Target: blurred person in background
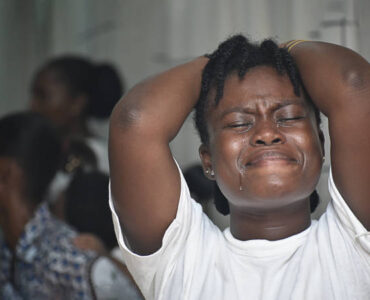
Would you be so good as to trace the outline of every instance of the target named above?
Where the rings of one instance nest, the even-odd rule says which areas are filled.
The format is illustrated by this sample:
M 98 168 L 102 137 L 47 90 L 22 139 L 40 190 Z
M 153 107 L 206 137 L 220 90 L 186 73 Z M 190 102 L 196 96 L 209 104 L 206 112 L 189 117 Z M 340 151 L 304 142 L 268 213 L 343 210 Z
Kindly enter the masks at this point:
M 104 172 L 108 172 L 108 159 L 106 146 L 102 139 L 97 136 L 95 132 L 90 128 L 89 121 L 93 119 L 100 120 L 105 120 L 109 117 L 114 106 L 124 92 L 124 87 L 121 79 L 116 69 L 111 64 L 97 64 L 84 57 L 76 56 L 62 56 L 54 58 L 45 63 L 36 73 L 31 84 L 31 109 L 43 115 L 52 121 L 58 129 L 63 138 L 63 147 L 68 150 L 68 142 L 74 138 L 78 138 L 83 139 L 96 155 L 98 168 Z
M 109 173 L 107 145 L 106 141 L 97 135 L 91 127 L 91 120 L 107 120 L 114 106 L 124 92 L 124 85 L 117 71 L 112 65 L 104 63 L 96 63 L 85 57 L 73 55 L 66 55 L 53 58 L 48 61 L 37 70 L 31 84 L 31 97 L 30 106 L 32 110 L 43 115 L 51 121 L 57 128 L 62 137 L 63 160 L 58 172 L 50 187 L 47 198 L 51 204 L 51 210 L 57 216 L 63 219 L 64 205 L 61 195 L 71 179 L 74 172 L 82 168 L 90 170 L 96 169 L 105 173 Z
M 112 219 L 107 199 L 108 199 L 108 192 L 109 176 L 99 171 L 92 171 L 88 172 L 80 170 L 74 175 L 64 194 L 65 202 L 65 221 L 79 232 L 82 233 L 92 233 L 98 237 L 102 242 L 107 252 L 110 252 L 113 248 L 117 246 L 117 241 L 115 237 Z
M 109 176 L 97 170 L 89 171 L 78 170 L 74 175 L 64 194 L 65 208 L 64 218 L 66 222 L 80 233 L 74 240 L 75 245 L 79 248 L 85 250 L 92 250 L 113 260 L 127 278 L 118 288 L 117 293 L 120 293 L 123 298 L 126 295 L 133 299 L 141 299 L 139 292 L 133 280 L 124 263 L 122 255 L 118 249 L 117 241 L 115 236 L 112 218 L 108 202 L 108 190 Z M 108 278 L 114 276 L 116 269 L 110 269 L 108 265 L 100 264 L 98 260 L 96 265 L 101 265 L 93 275 L 97 282 L 103 282 Z
M 61 156 L 61 143 L 57 133 L 45 118 L 35 113 L 27 112 L 9 115 L 0 119 L 0 225 L 3 230 L 3 239 L 0 246 L 0 299 L 92 299 L 108 297 L 120 299 L 117 295 L 125 295 L 123 291 L 118 294 L 119 288 L 126 283 L 127 279 L 109 258 L 104 258 L 95 251 L 80 250 L 74 243 L 77 232 L 51 215 L 47 204 L 44 200 L 47 189 L 59 167 Z M 106 269 L 115 270 L 114 276 L 107 277 L 104 282 L 97 280 L 96 275 Z

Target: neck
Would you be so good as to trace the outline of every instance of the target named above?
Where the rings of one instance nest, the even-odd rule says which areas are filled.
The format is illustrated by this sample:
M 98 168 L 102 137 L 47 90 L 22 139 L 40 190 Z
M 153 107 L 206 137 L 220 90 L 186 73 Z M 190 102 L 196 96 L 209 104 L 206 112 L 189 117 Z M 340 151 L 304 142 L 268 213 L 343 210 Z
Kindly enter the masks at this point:
M 274 209 L 269 211 L 255 210 L 241 210 L 230 205 L 230 231 L 235 238 L 241 240 L 264 239 L 273 241 L 283 239 L 301 232 L 308 228 L 311 223 L 309 200 L 305 201 L 301 201 L 291 206 L 279 209 Z
M 3 215 L 0 216 L 1 219 L 0 224 L 1 228 L 2 228 L 5 240 L 9 248 L 14 252 L 16 248 L 19 239 L 23 232 L 26 225 L 33 216 L 33 211 L 27 207 L 21 199 L 16 199 L 8 199 L 9 206 L 5 209 Z

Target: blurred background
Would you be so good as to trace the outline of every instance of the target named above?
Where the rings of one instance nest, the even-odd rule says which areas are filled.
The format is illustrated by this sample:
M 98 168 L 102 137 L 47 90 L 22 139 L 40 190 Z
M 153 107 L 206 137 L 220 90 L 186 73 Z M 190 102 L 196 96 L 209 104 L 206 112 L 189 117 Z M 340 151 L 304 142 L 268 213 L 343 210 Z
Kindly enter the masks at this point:
M 119 71 L 125 82 L 126 90 L 142 79 L 194 57 L 210 52 L 224 39 L 233 33 L 242 33 L 254 40 L 272 37 L 281 42 L 293 39 L 307 39 L 322 40 L 344 45 L 353 49 L 370 60 L 370 0 L 364 0 L 222 0 L 41 0 L 0 0 L 0 117 L 10 112 L 27 108 L 29 104 L 31 80 L 38 67 L 48 59 L 57 55 L 68 54 L 84 55 L 96 61 L 112 63 Z M 171 144 L 175 156 L 183 169 L 197 161 L 199 141 L 192 124 L 191 118 L 188 119 L 178 137 Z M 327 158 L 319 188 L 319 192 L 323 201 L 316 214 L 320 214 L 324 207 L 327 199 L 326 186 L 330 151 L 327 137 L 326 148 Z M 92 128 L 102 138 L 107 139 L 107 121 L 99 121 L 90 120 Z

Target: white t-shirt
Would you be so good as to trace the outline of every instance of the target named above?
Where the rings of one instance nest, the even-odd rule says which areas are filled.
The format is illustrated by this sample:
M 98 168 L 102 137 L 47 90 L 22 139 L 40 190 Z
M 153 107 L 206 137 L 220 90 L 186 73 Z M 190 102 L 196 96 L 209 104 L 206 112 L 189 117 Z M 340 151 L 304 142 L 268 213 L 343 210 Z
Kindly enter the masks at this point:
M 213 299 L 228 299 L 232 300 L 243 299 L 283 299 L 321 299 L 370 300 L 370 234 L 352 213 L 337 190 L 330 171 L 329 182 L 329 189 L 332 199 L 326 211 L 318 221 L 312 221 L 311 227 L 300 233 L 278 241 L 258 240 L 241 241 L 234 238 L 227 228 L 223 233 L 214 225 L 202 211 L 200 205 L 191 199 L 185 180 L 181 173 L 181 193 L 176 218 L 166 231 L 161 248 L 153 254 L 146 256 L 140 256 L 130 251 L 123 237 L 118 218 L 113 208 L 112 198 L 110 201 L 117 238 L 128 268 L 146 299 Z

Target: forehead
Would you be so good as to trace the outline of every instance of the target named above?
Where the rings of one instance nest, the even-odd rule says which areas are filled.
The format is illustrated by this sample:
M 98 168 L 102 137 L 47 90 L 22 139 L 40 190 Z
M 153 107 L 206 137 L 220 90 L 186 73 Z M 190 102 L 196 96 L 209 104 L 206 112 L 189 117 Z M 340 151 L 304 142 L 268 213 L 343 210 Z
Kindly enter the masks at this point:
M 218 110 L 222 110 L 230 107 L 231 106 L 242 106 L 248 108 L 256 108 L 260 106 L 268 107 L 271 105 L 277 105 L 283 102 L 289 101 L 303 104 L 305 102 L 303 98 L 295 95 L 293 86 L 288 76 L 278 74 L 274 68 L 266 66 L 259 66 L 261 67 L 256 67 L 247 72 L 241 80 L 236 74 L 229 75 L 225 82 L 223 97 L 215 109 Z M 212 92 L 211 94 L 212 99 L 213 97 Z
M 59 74 L 54 70 L 46 68 L 37 73 L 35 78 L 35 82 L 38 84 L 49 84 L 54 83 L 59 81 Z
M 47 69 L 40 71 L 36 76 L 31 87 L 34 92 L 36 91 L 45 90 L 66 90 L 68 89 L 66 85 L 61 79 L 59 73 L 54 70 Z

